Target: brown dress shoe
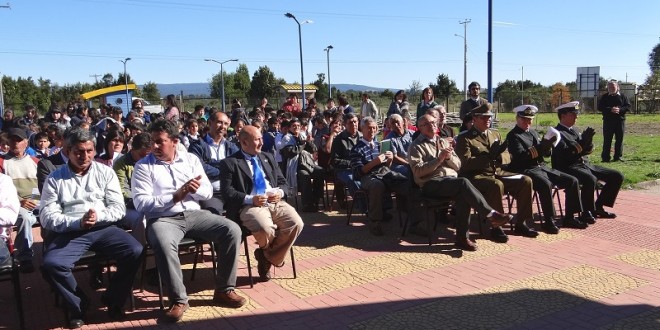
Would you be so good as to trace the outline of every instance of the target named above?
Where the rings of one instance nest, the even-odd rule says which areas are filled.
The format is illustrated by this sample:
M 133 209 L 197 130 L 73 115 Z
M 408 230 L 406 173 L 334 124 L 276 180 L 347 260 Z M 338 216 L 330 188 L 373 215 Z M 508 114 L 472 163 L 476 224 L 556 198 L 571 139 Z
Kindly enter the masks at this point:
M 511 215 L 503 214 L 496 211 L 495 211 L 492 216 L 488 217 L 488 219 L 491 223 L 493 227 L 498 227 L 510 222 L 513 218 L 513 216 Z
M 234 290 L 231 290 L 224 292 L 216 290 L 214 293 L 213 303 L 219 306 L 233 308 L 239 308 L 246 304 L 247 299 L 236 294 Z
M 469 239 L 467 238 L 463 238 L 458 240 L 457 240 L 455 244 L 456 247 L 462 250 L 469 251 L 476 251 L 477 249 L 477 245 Z
M 171 322 L 178 322 L 183 316 L 183 315 L 188 308 L 190 306 L 186 303 L 174 303 L 170 308 L 165 314 L 166 318 Z

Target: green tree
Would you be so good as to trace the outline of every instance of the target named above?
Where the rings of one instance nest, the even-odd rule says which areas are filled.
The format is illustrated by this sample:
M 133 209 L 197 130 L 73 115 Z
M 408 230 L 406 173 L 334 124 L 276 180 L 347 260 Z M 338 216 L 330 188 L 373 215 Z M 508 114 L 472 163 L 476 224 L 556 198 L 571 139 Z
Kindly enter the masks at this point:
M 264 97 L 270 98 L 276 94 L 278 85 L 281 84 L 281 79 L 278 80 L 268 66 L 260 66 L 254 73 L 251 80 L 250 89 L 248 93 L 249 98 L 254 102 L 254 101 Z
M 658 43 L 652 50 L 650 54 L 649 55 L 648 64 L 651 72 L 653 73 L 659 70 L 660 70 L 660 43 Z
M 436 83 L 429 83 L 429 85 L 433 90 L 436 98 L 444 101 L 448 101 L 449 97 L 454 94 L 459 94 L 460 92 L 456 86 L 455 81 L 450 79 L 447 74 L 439 74 L 437 78 Z
M 159 102 L 161 97 L 156 83 L 154 82 L 147 82 L 143 85 L 142 90 L 142 94 L 144 99 L 149 101 L 152 102 Z
M 420 94 L 422 90 L 422 86 L 419 80 L 413 80 L 407 92 L 408 96 L 409 94 L 410 102 L 411 102 Z
M 389 99 L 393 99 L 394 95 L 394 93 L 388 89 L 386 89 L 380 93 L 380 96 L 389 100 Z
M 242 98 L 248 95 L 251 86 L 250 83 L 250 75 L 246 64 L 239 64 L 233 76 L 232 86 L 233 88 L 233 94 L 231 95 L 236 95 Z
M 323 105 L 328 98 L 329 97 L 328 92 L 328 86 L 326 82 L 325 84 L 325 73 L 317 73 L 317 80 L 312 83 L 314 85 L 318 88 L 317 93 L 316 91 L 315 96 L 316 102 Z
M 101 81 L 102 81 L 103 87 L 109 87 L 113 85 L 115 80 L 114 79 L 113 75 L 111 73 L 107 73 L 105 74 L 104 74 Z

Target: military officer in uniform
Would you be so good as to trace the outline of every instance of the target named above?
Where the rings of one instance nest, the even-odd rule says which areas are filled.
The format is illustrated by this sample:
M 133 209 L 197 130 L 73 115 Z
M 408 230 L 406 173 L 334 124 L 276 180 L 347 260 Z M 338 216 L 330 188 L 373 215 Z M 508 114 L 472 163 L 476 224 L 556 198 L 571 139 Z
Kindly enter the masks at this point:
M 511 193 L 517 202 L 517 218 L 514 233 L 527 237 L 536 237 L 539 233 L 525 225 L 527 221 L 533 221 L 532 200 L 532 181 L 530 177 L 502 170 L 502 165 L 511 159 L 506 149 L 507 145 L 497 130 L 490 129 L 493 113 L 491 112 L 492 106 L 489 102 L 473 109 L 470 113 L 474 121 L 474 126 L 458 135 L 456 145 L 456 152 L 461 161 L 460 175 L 469 179 L 472 183 L 482 194 L 488 203 L 499 212 L 504 213 L 502 201 L 504 192 Z M 501 227 L 491 227 L 491 239 L 497 242 L 507 242 L 508 238 Z
M 581 185 L 581 197 L 584 209 L 589 211 L 594 216 L 600 218 L 616 218 L 615 214 L 604 210 L 603 206 L 613 207 L 623 181 L 623 175 L 615 170 L 593 165 L 588 161 L 587 156 L 592 153 L 593 149 L 592 139 L 595 133 L 594 129 L 590 127 L 586 128 L 581 134 L 574 126 L 578 117 L 580 105 L 576 100 L 559 106 L 556 110 L 560 121 L 556 128 L 561 134 L 560 142 L 553 148 L 551 160 L 553 168 L 571 175 L 577 178 Z M 593 198 L 598 181 L 605 182 L 598 199 Z
M 562 222 L 563 227 L 583 229 L 587 228 L 588 224 L 594 224 L 595 220 L 589 211 L 583 212 L 579 191 L 579 184 L 576 178 L 565 173 L 552 169 L 545 165 L 544 156 L 550 156 L 553 145 L 557 138 L 556 136 L 549 139 L 541 139 L 536 131 L 531 128 L 531 122 L 538 110 L 535 105 L 522 105 L 515 108 L 516 116 L 516 126 L 507 134 L 508 150 L 512 157 L 509 170 L 523 174 L 532 178 L 534 191 L 538 192 L 544 217 L 543 227 L 546 232 L 552 234 L 558 233 L 558 229 L 554 222 L 555 213 L 552 195 L 553 185 L 565 190 L 565 200 L 566 214 Z M 582 213 L 579 219 L 575 217 L 575 213 Z

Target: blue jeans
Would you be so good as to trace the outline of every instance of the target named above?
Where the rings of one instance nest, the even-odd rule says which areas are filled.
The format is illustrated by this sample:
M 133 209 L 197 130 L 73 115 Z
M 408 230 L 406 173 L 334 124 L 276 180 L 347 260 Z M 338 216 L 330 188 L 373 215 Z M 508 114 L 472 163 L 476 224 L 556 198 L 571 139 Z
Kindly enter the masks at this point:
M 4 265 L 10 257 L 10 254 L 8 249 L 7 244 L 4 240 L 5 239 L 0 238 L 0 265 Z
M 33 241 L 32 227 L 37 221 L 36 217 L 32 211 L 21 207 L 19 210 L 19 214 L 16 222 L 17 232 L 15 242 L 15 249 L 17 249 L 17 259 L 20 261 L 31 262 L 33 257 L 33 253 L 32 249 Z
M 354 181 L 352 170 L 347 169 L 345 170 L 336 170 L 335 172 L 336 178 L 349 190 L 349 194 L 353 195 L 356 190 L 361 189 L 361 181 Z M 367 208 L 366 207 L 366 201 L 363 199 L 357 199 L 355 204 L 361 212 L 366 212 Z

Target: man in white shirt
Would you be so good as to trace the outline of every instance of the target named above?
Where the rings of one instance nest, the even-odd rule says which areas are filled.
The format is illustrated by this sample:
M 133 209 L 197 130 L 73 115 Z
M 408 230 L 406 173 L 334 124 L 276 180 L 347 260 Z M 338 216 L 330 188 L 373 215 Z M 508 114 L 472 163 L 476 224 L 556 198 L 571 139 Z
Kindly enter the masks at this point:
M 144 213 L 147 219 L 147 238 L 155 253 L 157 267 L 169 289 L 169 299 L 173 306 L 166 312 L 166 317 L 169 321 L 176 322 L 181 319 L 189 306 L 178 254 L 178 244 L 184 236 L 214 241 L 217 252 L 217 258 L 223 262 L 217 268 L 213 303 L 222 307 L 238 308 L 246 304 L 246 299 L 235 293 L 236 273 L 241 237 L 241 231 L 238 225 L 222 216 L 200 209 L 199 201 L 211 199 L 213 189 L 198 158 L 192 154 L 177 152 L 178 130 L 175 123 L 167 120 L 153 122 L 149 129 L 152 139 L 152 152 L 135 165 L 131 183 L 133 199 L 136 210 Z

